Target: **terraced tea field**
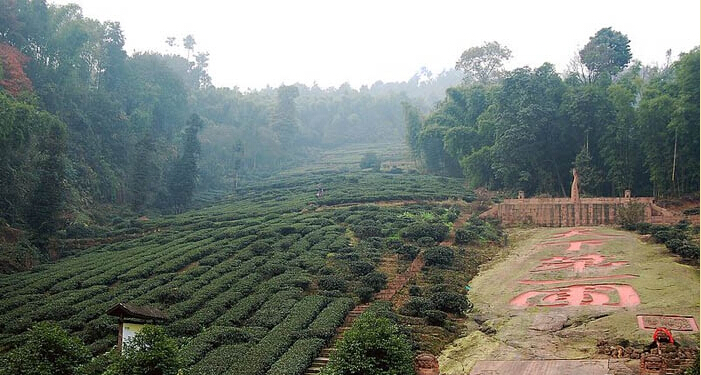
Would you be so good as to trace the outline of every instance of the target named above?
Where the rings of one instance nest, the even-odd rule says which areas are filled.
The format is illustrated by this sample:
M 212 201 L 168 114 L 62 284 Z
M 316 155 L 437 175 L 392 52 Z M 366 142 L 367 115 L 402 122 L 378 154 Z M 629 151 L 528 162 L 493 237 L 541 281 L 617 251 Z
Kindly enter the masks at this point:
M 460 180 L 416 175 L 360 172 L 339 174 L 319 172 L 315 174 L 287 175 L 284 180 L 266 179 L 244 187 L 210 207 L 172 216 L 123 222 L 102 238 L 92 239 L 105 244 L 81 250 L 65 249 L 74 255 L 23 273 L 0 276 L 0 352 L 4 352 L 23 342 L 28 328 L 41 321 L 54 321 L 89 344 L 95 356 L 108 350 L 116 343 L 117 319 L 104 315 L 107 309 L 120 301 L 157 307 L 168 314 L 167 331 L 182 342 L 186 371 L 193 374 L 300 374 L 335 332 L 349 310 L 370 292 L 377 292 L 385 286 L 388 277 L 377 270 L 381 259 L 397 250 L 395 244 L 432 236 L 432 231 L 447 232 L 457 213 L 439 202 L 451 198 L 472 199 Z M 314 196 L 320 184 L 326 194 L 319 199 Z M 394 202 L 398 204 L 372 204 L 375 202 Z M 408 265 L 411 259 L 401 260 Z

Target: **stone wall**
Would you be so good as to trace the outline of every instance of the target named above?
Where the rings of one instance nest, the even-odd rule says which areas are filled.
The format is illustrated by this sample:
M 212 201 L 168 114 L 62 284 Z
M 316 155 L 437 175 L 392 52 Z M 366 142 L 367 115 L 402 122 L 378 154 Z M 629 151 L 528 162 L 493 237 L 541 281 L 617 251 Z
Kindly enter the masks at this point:
M 504 225 L 525 224 L 530 224 L 539 226 L 562 227 L 608 225 L 616 224 L 618 208 L 633 202 L 644 205 L 645 222 L 652 222 L 654 210 L 653 198 L 647 197 L 643 198 L 583 198 L 575 200 L 568 198 L 540 198 L 518 199 L 508 199 L 479 216 L 482 217 L 498 217 Z

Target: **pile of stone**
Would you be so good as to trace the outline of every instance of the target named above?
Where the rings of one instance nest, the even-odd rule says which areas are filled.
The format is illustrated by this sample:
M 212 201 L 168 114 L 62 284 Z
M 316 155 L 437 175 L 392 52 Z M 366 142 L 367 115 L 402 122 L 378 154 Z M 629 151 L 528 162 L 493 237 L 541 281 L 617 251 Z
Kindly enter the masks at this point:
M 608 343 L 610 342 L 603 340 L 597 344 L 597 353 L 605 355 L 612 358 L 639 359 L 646 350 L 638 349 L 628 346 L 625 347 L 617 344 Z
M 693 365 L 696 358 L 699 352 L 698 348 L 688 347 L 682 347 L 672 344 L 668 344 L 660 346 L 654 345 L 641 349 L 634 348 L 629 346 L 626 347 L 603 340 L 597 344 L 597 353 L 613 358 L 636 359 L 640 359 L 641 374 L 658 374 L 662 375 L 681 374 L 683 370 Z

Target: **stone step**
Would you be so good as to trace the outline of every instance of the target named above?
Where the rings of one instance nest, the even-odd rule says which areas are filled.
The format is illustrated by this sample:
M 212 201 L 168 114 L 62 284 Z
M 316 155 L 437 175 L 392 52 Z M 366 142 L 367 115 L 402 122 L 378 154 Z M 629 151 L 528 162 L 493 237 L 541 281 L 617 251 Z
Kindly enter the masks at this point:
M 314 359 L 311 366 L 310 365 L 311 368 L 316 367 L 323 367 L 327 365 L 329 361 L 329 358 L 325 357 L 318 357 Z

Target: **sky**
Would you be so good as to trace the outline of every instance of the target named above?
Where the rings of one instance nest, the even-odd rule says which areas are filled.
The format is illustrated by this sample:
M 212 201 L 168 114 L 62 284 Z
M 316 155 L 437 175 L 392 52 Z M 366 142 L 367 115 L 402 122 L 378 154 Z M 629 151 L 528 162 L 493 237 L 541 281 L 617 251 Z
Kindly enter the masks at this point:
M 665 51 L 671 49 L 674 57 L 699 45 L 701 4 L 698 0 L 589 0 L 585 1 L 539 0 L 433 0 L 429 1 L 367 0 L 340 1 L 330 0 L 202 0 L 194 1 L 164 0 L 49 0 L 56 4 L 76 3 L 82 7 L 84 16 L 104 21 L 119 21 L 126 39 L 125 48 L 130 55 L 135 51 L 153 51 L 185 55 L 184 48 L 169 48 L 165 42 L 167 37 L 176 37 L 182 47 L 182 37 L 192 33 L 197 43 L 194 50 L 209 53 L 209 72 L 215 85 L 221 87 L 237 87 L 242 90 L 297 83 L 323 87 L 337 87 L 346 82 L 356 88 L 379 81 L 388 82 L 406 81 L 425 66 L 435 74 L 453 67 L 464 50 L 494 40 L 512 50 L 513 58 L 505 65 L 509 69 L 525 66 L 537 67 L 546 62 L 554 63 L 558 72 L 563 72 L 572 58 L 600 28 L 610 27 L 628 36 L 633 57 L 647 65 L 665 65 Z

